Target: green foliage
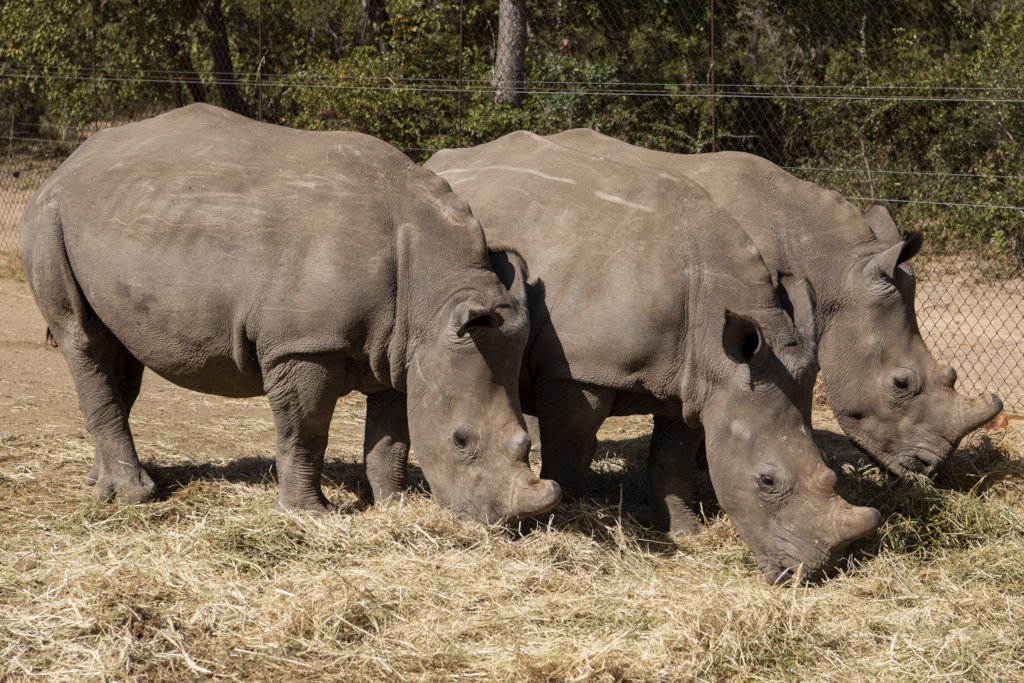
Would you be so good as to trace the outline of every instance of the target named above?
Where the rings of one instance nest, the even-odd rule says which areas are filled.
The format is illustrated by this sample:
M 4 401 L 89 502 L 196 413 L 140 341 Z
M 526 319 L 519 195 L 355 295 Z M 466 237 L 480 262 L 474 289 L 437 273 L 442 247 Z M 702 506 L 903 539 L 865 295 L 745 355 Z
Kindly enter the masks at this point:
M 583 125 L 649 147 L 687 153 L 732 149 L 756 153 L 792 169 L 840 168 L 842 172 L 796 171 L 805 177 L 854 197 L 979 205 L 1022 206 L 1020 139 L 1024 134 L 1019 61 L 1024 39 L 1024 2 L 1016 1 L 858 0 L 842 3 L 723 0 L 708 2 L 577 0 L 529 4 L 527 59 L 528 94 L 519 108 L 493 106 L 488 92 L 497 35 L 497 0 L 473 3 L 384 0 L 388 17 L 380 43 L 369 34 L 362 6 L 353 0 L 220 0 L 235 74 L 220 76 L 236 82 L 251 111 L 264 120 L 300 127 L 354 129 L 386 139 L 421 160 L 440 147 L 481 143 L 521 127 L 545 133 Z M 205 99 L 218 103 L 212 51 L 216 41 L 201 11 L 215 0 L 156 0 L 143 6 L 128 0 L 0 1 L 0 118 L 28 125 L 32 137 L 73 138 L 76 130 L 97 121 L 123 121 L 152 114 L 193 100 L 185 64 L 198 75 Z M 931 242 L 991 250 L 1020 263 L 1024 240 L 1018 211 L 999 209 L 938 213 L 931 204 L 899 204 L 901 225 L 926 231 Z

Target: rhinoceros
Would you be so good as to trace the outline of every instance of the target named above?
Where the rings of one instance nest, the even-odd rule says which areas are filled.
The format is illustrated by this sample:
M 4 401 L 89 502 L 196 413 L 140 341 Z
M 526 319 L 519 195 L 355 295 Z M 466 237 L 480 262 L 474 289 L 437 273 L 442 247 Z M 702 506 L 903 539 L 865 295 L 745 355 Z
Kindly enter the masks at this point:
M 492 244 L 508 245 L 523 255 L 529 267 L 528 296 L 531 331 L 523 362 L 520 389 L 524 410 L 538 416 L 542 442 L 542 476 L 553 478 L 571 496 L 583 493 L 600 426 L 608 415 L 651 414 L 705 428 L 710 476 L 721 505 L 752 549 L 765 578 L 772 584 L 798 574 L 811 581 L 831 570 L 846 545 L 878 527 L 878 510 L 850 505 L 835 493 L 836 475 L 825 465 L 811 434 L 810 411 L 816 367 L 813 345 L 813 293 L 808 281 L 770 273 L 746 233 L 696 183 L 668 171 L 650 172 L 572 150 L 527 132 L 517 132 L 478 147 L 437 152 L 426 164 L 467 200 Z M 670 462 L 671 476 L 685 478 L 687 473 Z
M 930 473 L 955 450 L 963 436 L 993 418 L 1002 408 L 1002 402 L 991 392 L 971 399 L 955 391 L 957 373 L 950 366 L 937 363 L 925 346 L 918 327 L 914 305 L 915 275 L 909 261 L 921 248 L 920 234 L 901 236 L 886 207 L 876 204 L 862 212 L 837 193 L 796 178 L 766 159 L 739 152 L 685 155 L 643 149 L 587 129 L 576 129 L 550 136 L 551 142 L 631 165 L 679 173 L 698 183 L 737 220 L 760 250 L 768 267 L 808 278 L 814 283 L 817 294 L 816 323 L 819 365 L 828 401 L 842 429 L 854 443 L 888 471 L 897 475 L 910 471 Z M 666 433 L 655 437 L 658 444 L 688 438 L 670 431 L 683 426 L 665 424 Z
M 517 519 L 547 511 L 561 499 L 556 483 L 535 478 L 528 466 L 529 439 L 524 430 L 516 387 L 528 326 L 523 284 L 514 281 L 520 258 L 505 254 L 497 259 L 513 275 L 506 287 L 492 270 L 481 227 L 466 205 L 442 180 L 382 141 L 357 133 L 300 131 L 257 122 L 199 103 L 140 122 L 98 132 L 74 152 L 34 195 L 23 218 L 21 253 L 30 289 L 70 369 L 86 424 L 95 444 L 95 462 L 87 478 L 97 499 L 139 503 L 154 497 L 155 484 L 139 463 L 128 422 L 145 367 L 183 388 L 230 397 L 267 396 L 273 414 L 277 444 L 278 507 L 324 512 L 334 509 L 321 490 L 320 478 L 331 418 L 338 398 L 354 389 L 367 394 L 366 465 L 376 489 L 396 440 L 413 443 L 434 496 L 459 514 L 488 522 Z

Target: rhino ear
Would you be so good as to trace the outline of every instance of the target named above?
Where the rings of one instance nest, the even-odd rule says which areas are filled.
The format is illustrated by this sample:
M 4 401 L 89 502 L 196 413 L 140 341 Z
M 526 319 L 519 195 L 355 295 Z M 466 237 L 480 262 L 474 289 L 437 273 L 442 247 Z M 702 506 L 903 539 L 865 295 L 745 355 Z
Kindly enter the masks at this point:
M 922 237 L 920 233 L 908 233 L 904 239 L 872 257 L 865 266 L 864 274 L 868 281 L 883 276 L 890 280 L 894 279 L 896 268 L 902 263 L 907 261 L 918 253 L 922 244 Z
M 503 321 L 503 317 L 492 308 L 472 299 L 457 304 L 453 312 L 453 322 L 457 329 L 457 336 L 462 337 L 473 328 L 488 327 L 499 327 Z
M 782 308 L 787 311 L 793 321 L 796 328 L 805 339 L 812 340 L 816 339 L 815 311 L 816 307 L 816 292 L 810 280 L 787 273 L 779 272 L 777 292 Z
M 724 324 L 722 336 L 723 349 L 728 357 L 736 363 L 749 365 L 757 362 L 766 355 L 767 349 L 762 330 L 758 322 L 750 317 L 730 311 L 726 309 L 724 315 Z
M 526 282 L 529 276 L 528 270 L 525 260 L 516 250 L 509 248 L 494 248 L 488 251 L 491 265 L 498 278 L 516 300 L 526 309 L 527 301 Z
M 878 241 L 885 245 L 893 245 L 900 241 L 900 234 L 887 207 L 880 204 L 873 204 L 866 209 L 862 214 L 872 232 Z

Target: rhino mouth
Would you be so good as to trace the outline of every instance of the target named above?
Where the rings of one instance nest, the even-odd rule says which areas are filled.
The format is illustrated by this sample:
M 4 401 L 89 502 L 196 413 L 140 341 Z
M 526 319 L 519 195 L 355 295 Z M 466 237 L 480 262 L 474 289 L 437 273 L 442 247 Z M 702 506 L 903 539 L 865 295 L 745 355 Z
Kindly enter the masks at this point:
M 793 583 L 797 585 L 810 585 L 819 584 L 837 574 L 846 563 L 847 551 L 850 544 L 856 538 L 847 538 L 827 549 L 818 542 L 809 543 L 802 552 L 792 540 L 782 542 L 790 550 L 775 557 L 765 556 L 758 558 L 757 563 L 768 583 L 773 586 L 783 585 Z M 797 555 L 802 555 L 807 559 L 800 561 L 793 559 Z
M 782 562 L 771 562 L 761 566 L 762 573 L 769 585 L 778 586 L 793 584 L 800 585 L 812 585 L 820 583 L 828 577 L 830 572 L 821 568 L 817 569 L 811 568 L 802 563 L 796 563 L 790 564 Z
M 819 583 L 828 576 L 829 570 L 836 562 L 838 553 L 822 553 L 811 561 L 798 561 L 788 554 L 782 556 L 758 558 L 758 566 L 769 585 L 776 586 L 794 583 L 798 585 L 807 585 Z
M 918 472 L 928 475 L 932 474 L 940 463 L 944 461 L 956 447 L 951 443 L 945 442 L 940 444 L 935 444 L 911 446 L 900 450 L 895 456 L 894 461 L 904 469 L 896 474 L 902 474 L 906 472 Z
M 895 448 L 887 447 L 861 431 L 842 425 L 849 439 L 854 446 L 886 471 L 897 477 L 910 473 L 931 474 L 941 462 L 945 460 L 955 448 L 954 444 L 939 435 L 931 435 L 934 443 L 920 442 Z

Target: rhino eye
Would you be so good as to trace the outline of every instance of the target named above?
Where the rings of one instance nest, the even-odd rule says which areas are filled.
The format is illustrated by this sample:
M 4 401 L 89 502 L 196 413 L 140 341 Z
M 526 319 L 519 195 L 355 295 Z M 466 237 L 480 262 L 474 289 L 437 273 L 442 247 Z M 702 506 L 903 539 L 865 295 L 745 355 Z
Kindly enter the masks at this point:
M 762 474 L 758 477 L 758 484 L 763 488 L 770 488 L 774 487 L 775 483 L 774 479 L 770 475 Z
M 457 450 L 464 450 L 468 444 L 467 438 L 461 430 L 458 430 L 453 433 L 452 438 L 452 442 Z
M 898 397 L 903 397 L 915 394 L 920 391 L 920 384 L 912 371 L 905 369 L 897 369 L 891 376 L 891 390 L 894 395 Z

